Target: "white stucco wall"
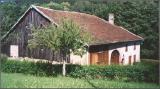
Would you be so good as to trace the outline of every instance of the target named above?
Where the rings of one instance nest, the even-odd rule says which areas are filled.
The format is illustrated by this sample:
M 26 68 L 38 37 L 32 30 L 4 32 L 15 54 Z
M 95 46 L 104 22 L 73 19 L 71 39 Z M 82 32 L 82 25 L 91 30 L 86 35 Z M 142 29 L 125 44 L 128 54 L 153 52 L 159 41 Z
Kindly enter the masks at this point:
M 136 55 L 136 62 L 140 62 L 140 42 L 136 42 L 136 49 L 134 49 L 134 42 L 127 43 L 128 45 L 128 51 L 126 51 L 126 43 L 122 44 L 114 44 L 109 46 L 109 51 L 108 49 L 109 56 L 108 54 L 109 58 L 109 66 L 111 63 L 111 54 L 114 50 L 118 50 L 118 51 L 120 54 L 119 59 L 120 59 L 119 63 L 121 63 L 123 56 L 124 54 L 124 61 L 123 65 L 125 65 L 129 64 L 129 56 L 131 56 L 131 62 L 133 65 L 134 59 L 134 55 Z M 89 61 L 89 52 L 88 52 L 81 57 L 77 55 L 72 54 L 74 53 L 70 54 L 70 63 L 75 64 L 85 65 L 89 65 L 90 64 Z
M 88 61 L 89 55 L 88 57 L 88 52 L 86 52 L 82 57 L 77 55 L 72 54 L 74 53 L 70 54 L 70 63 L 74 64 L 87 65 L 89 64 L 89 59 Z
M 109 46 L 109 63 L 110 65 L 111 58 L 111 54 L 114 50 L 118 50 L 120 54 L 120 59 L 119 57 L 120 61 L 118 62 L 122 63 L 121 62 L 124 54 L 124 63 L 122 64 L 126 65 L 129 64 L 129 56 L 131 56 L 131 63 L 133 64 L 134 59 L 134 55 L 136 55 L 136 62 L 140 62 L 140 43 L 138 42 L 136 42 L 136 48 L 134 51 L 134 42 L 130 43 L 128 43 L 128 51 L 126 51 L 126 44 L 121 44 L 113 45 Z

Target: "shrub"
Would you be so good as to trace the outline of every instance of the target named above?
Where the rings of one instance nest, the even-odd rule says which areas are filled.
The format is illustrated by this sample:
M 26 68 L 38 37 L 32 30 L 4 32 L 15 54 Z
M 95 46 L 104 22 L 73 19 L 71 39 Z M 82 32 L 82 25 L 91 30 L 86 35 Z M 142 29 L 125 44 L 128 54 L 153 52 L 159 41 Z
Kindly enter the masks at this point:
M 104 78 L 117 80 L 124 81 L 141 81 L 150 82 L 154 82 L 158 83 L 159 81 L 157 77 L 159 76 L 159 64 L 157 63 L 152 64 L 147 62 L 143 62 L 139 63 L 134 63 L 134 65 L 125 65 L 127 66 L 115 65 L 103 66 L 97 65 L 83 66 L 71 64 L 66 64 L 66 68 L 67 76 L 70 76 L 76 78 L 93 78 L 91 79 L 98 78 Z M 13 73 L 18 73 L 31 74 L 41 76 L 56 76 L 60 74 L 62 74 L 62 64 L 52 64 L 48 62 L 46 63 L 42 63 L 44 62 L 40 61 L 36 63 L 27 61 L 9 60 L 4 56 L 3 58 L 2 65 L 1 64 L 3 73 L 4 72 Z
M 62 74 L 62 64 L 54 64 L 48 63 L 50 62 L 45 63 L 41 61 L 35 63 L 33 62 L 26 61 L 12 60 L 5 60 L 7 61 L 3 61 L 2 66 L 2 70 L 3 72 L 12 73 L 18 73 L 31 74 L 41 76 L 57 76 L 58 74 Z M 77 67 L 81 67 L 79 65 L 67 64 L 66 65 L 67 74 L 70 74 L 70 72 L 75 70 Z
M 157 77 L 159 72 L 158 69 L 158 65 L 149 64 L 141 63 L 135 63 L 137 64 L 124 66 L 118 65 L 102 66 L 95 66 L 97 65 L 91 66 L 84 66 L 80 68 L 76 69 L 74 70 L 76 71 L 71 72 L 70 76 L 74 77 L 83 78 L 106 78 L 119 80 L 124 81 L 140 81 L 153 82 L 157 82 L 158 84 L 158 79 Z

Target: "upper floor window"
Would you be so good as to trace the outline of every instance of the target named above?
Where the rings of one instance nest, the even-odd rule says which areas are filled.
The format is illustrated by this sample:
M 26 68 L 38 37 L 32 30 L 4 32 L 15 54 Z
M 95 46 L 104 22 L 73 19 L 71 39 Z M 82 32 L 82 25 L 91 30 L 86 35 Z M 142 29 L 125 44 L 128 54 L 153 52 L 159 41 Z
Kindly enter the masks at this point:
M 127 53 L 128 49 L 128 44 L 126 44 L 125 52 L 126 51 Z
M 134 43 L 134 50 L 136 50 L 136 43 Z

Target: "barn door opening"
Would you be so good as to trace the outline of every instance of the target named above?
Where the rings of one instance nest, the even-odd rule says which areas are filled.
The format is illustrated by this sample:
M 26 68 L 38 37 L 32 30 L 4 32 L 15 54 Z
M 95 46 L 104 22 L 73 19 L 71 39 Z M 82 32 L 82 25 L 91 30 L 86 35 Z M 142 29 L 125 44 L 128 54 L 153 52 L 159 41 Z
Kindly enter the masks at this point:
M 10 45 L 10 56 L 13 57 L 18 57 L 19 56 L 19 52 L 18 45 Z
M 118 51 L 116 50 L 114 50 L 111 55 L 111 64 L 119 64 L 119 55 L 120 55 Z

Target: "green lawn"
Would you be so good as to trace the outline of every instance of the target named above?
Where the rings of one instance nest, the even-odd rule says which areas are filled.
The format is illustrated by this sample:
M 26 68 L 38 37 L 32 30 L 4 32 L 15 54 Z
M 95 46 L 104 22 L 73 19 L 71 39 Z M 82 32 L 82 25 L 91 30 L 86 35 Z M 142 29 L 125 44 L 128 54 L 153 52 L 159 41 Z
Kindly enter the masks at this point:
M 92 80 L 80 79 L 68 77 L 64 77 L 60 76 L 56 77 L 38 77 L 30 75 L 27 75 L 15 73 L 1 73 L 1 87 L 4 88 L 160 88 L 160 86 L 159 86 L 155 84 L 148 83 L 144 83 L 128 82 L 129 83 L 123 82 L 113 81 L 109 80 L 97 79 Z

